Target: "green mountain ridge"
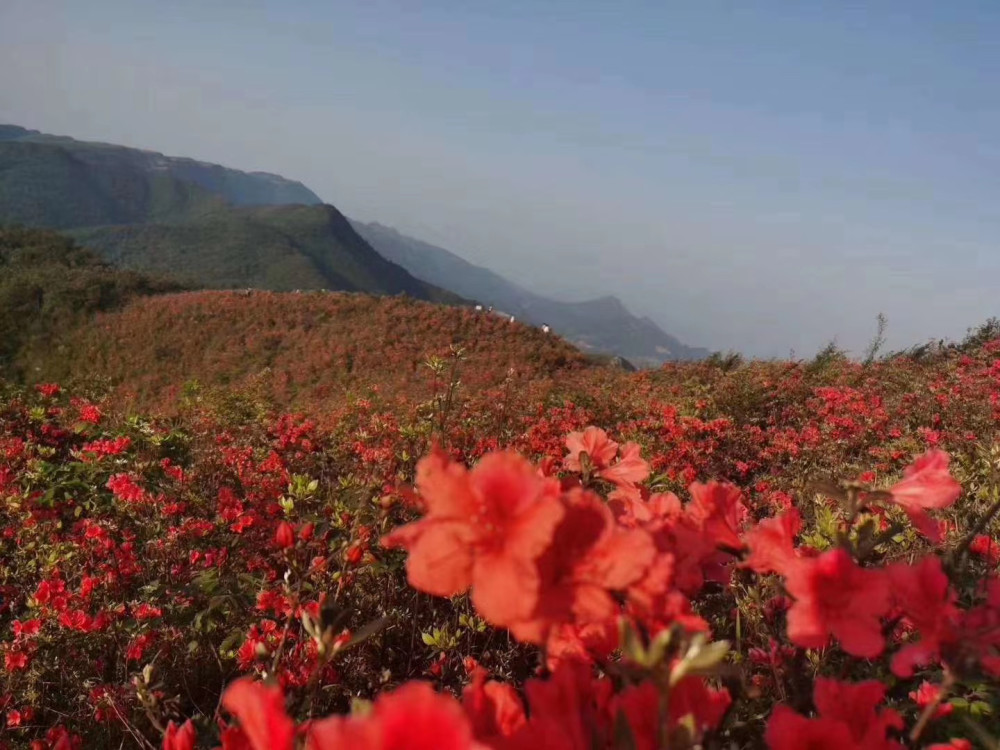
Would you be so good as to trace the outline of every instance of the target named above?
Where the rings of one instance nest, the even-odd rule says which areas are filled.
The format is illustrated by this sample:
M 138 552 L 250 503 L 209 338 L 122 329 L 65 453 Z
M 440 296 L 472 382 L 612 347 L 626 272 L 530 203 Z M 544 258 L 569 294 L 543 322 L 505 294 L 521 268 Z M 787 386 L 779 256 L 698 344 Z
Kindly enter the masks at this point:
M 301 183 L 268 172 L 247 172 L 185 157 L 171 157 L 155 151 L 97 142 L 79 141 L 69 137 L 50 135 L 12 125 L 0 125 L 0 154 L 7 150 L 16 153 L 19 147 L 27 149 L 36 156 L 45 155 L 71 160 L 81 167 L 91 169 L 90 180 L 100 183 L 102 176 L 113 176 L 117 184 L 110 186 L 118 199 L 127 199 L 136 181 L 153 180 L 178 182 L 201 189 L 200 195 L 204 199 L 216 196 L 235 206 L 295 204 L 318 205 L 323 200 Z M 107 220 L 98 223 L 126 223 L 118 220 Z
M 461 297 L 415 278 L 398 265 L 383 258 L 352 230 L 346 218 L 333 206 L 322 204 L 310 206 L 293 205 L 227 209 L 206 213 L 184 222 L 83 228 L 68 233 L 82 244 L 99 252 L 104 259 L 120 267 L 170 276 L 185 284 L 225 288 L 246 287 L 280 291 L 327 289 L 384 295 L 405 294 L 434 302 L 461 303 Z
M 99 252 L 106 261 L 134 270 L 160 274 L 188 285 L 210 288 L 256 287 L 278 291 L 324 289 L 385 295 L 406 294 L 426 301 L 461 303 L 459 296 L 420 280 L 372 250 L 334 206 L 326 205 L 304 185 L 267 173 L 249 173 L 184 158 L 168 157 L 156 152 L 42 134 L 18 126 L 0 125 L 0 224 L 14 224 L 60 230 Z

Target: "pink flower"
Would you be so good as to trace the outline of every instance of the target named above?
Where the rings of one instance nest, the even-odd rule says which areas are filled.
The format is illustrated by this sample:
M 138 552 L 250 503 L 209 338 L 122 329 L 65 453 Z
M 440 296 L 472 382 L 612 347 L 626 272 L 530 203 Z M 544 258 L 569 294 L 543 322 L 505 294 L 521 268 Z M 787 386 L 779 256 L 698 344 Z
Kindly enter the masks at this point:
M 610 439 L 604 430 L 591 425 L 581 432 L 573 432 L 566 436 L 565 444 L 570 453 L 564 458 L 564 464 L 567 469 L 578 472 L 582 471 L 581 454 L 585 452 L 588 456 L 592 465 L 598 469 L 608 468 L 618 452 L 618 444 Z
M 936 542 L 940 540 L 940 529 L 927 513 L 927 509 L 939 509 L 951 506 L 961 494 L 961 485 L 949 474 L 949 455 L 943 451 L 931 448 L 904 471 L 904 478 L 889 489 L 895 503 L 903 508 L 915 527 L 931 540 Z

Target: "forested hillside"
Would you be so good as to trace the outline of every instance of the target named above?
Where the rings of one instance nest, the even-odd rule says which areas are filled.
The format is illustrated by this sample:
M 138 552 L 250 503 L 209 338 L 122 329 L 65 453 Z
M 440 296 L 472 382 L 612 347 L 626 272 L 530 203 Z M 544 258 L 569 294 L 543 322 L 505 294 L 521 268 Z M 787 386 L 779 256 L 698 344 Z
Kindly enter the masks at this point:
M 136 297 L 181 289 L 176 283 L 157 280 L 141 274 L 117 269 L 101 261 L 97 255 L 59 234 L 49 231 L 0 227 L 0 377 L 18 378 L 31 377 L 43 360 L 47 362 L 73 356 L 75 344 L 65 337 L 98 312 L 115 310 Z

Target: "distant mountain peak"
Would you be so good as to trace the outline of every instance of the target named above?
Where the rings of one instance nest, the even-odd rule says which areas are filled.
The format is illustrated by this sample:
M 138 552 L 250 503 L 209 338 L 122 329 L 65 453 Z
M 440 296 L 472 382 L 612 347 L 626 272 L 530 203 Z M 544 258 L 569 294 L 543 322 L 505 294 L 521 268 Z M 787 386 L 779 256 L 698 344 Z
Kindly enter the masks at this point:
M 565 338 L 586 351 L 610 354 L 647 366 L 670 360 L 703 358 L 709 354 L 707 350 L 687 346 L 665 332 L 649 318 L 633 316 L 621 300 L 612 294 L 580 302 L 562 302 L 532 293 L 490 270 L 470 263 L 454 252 L 408 236 L 391 227 L 375 222 L 366 223 L 354 222 L 355 229 L 382 255 L 404 267 L 416 277 L 451 290 L 464 297 L 495 308 L 530 323 L 550 326 L 552 332 Z

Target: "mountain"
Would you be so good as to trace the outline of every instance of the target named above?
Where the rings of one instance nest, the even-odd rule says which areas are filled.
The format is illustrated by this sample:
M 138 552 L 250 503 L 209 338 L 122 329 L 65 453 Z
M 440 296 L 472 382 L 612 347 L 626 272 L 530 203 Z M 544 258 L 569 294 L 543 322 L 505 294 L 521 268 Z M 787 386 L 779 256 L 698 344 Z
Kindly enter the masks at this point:
M 214 288 L 255 287 L 277 290 L 328 289 L 391 295 L 402 294 L 437 302 L 460 303 L 458 296 L 418 279 L 374 251 L 335 207 L 327 205 L 300 183 L 265 173 L 249 173 L 183 158 L 167 157 L 160 153 L 39 133 L 18 126 L 0 125 L 0 223 L 59 229 L 101 253 L 103 259 L 133 270 L 159 273 L 189 285 Z
M 188 285 L 218 288 L 246 287 L 279 291 L 327 289 L 385 295 L 406 294 L 416 298 L 445 303 L 460 303 L 458 296 L 420 280 L 374 251 L 352 228 L 344 216 L 333 206 L 321 204 L 309 206 L 296 205 L 222 208 L 181 222 L 94 227 L 72 230 L 71 235 L 118 266 L 171 276 Z
M 557 333 L 589 352 L 614 353 L 640 365 L 655 365 L 665 361 L 698 359 L 708 356 L 709 350 L 687 346 L 665 332 L 649 318 L 633 316 L 618 299 L 612 296 L 581 302 L 562 302 L 535 294 L 485 268 L 470 263 L 449 250 L 409 237 L 378 223 L 353 222 L 354 227 L 380 254 L 404 267 L 416 277 L 449 289 L 462 296 L 538 325 L 548 324 Z
M 539 326 L 544 324 L 591 355 L 617 355 L 642 366 L 703 357 L 709 352 L 684 345 L 647 318 L 632 315 L 618 299 L 610 296 L 583 302 L 561 302 L 530 292 L 487 269 L 473 265 L 452 252 L 406 236 L 380 224 L 353 224 L 302 184 L 273 174 L 242 171 L 156 152 L 45 134 L 14 125 L 0 125 L 0 223 L 57 229 L 99 252 L 104 260 L 124 268 L 161 275 L 191 288 L 256 288 L 280 291 L 325 289 L 387 295 L 403 294 L 430 301 L 459 305 L 469 298 Z
M 53 136 L 11 125 L 0 125 L 0 223 L 36 224 L 56 228 L 133 223 L 184 218 L 210 207 L 294 204 L 317 205 L 323 202 L 303 184 L 261 171 L 250 173 L 185 158 L 167 157 L 160 153 L 108 144 L 78 141 L 69 137 Z

